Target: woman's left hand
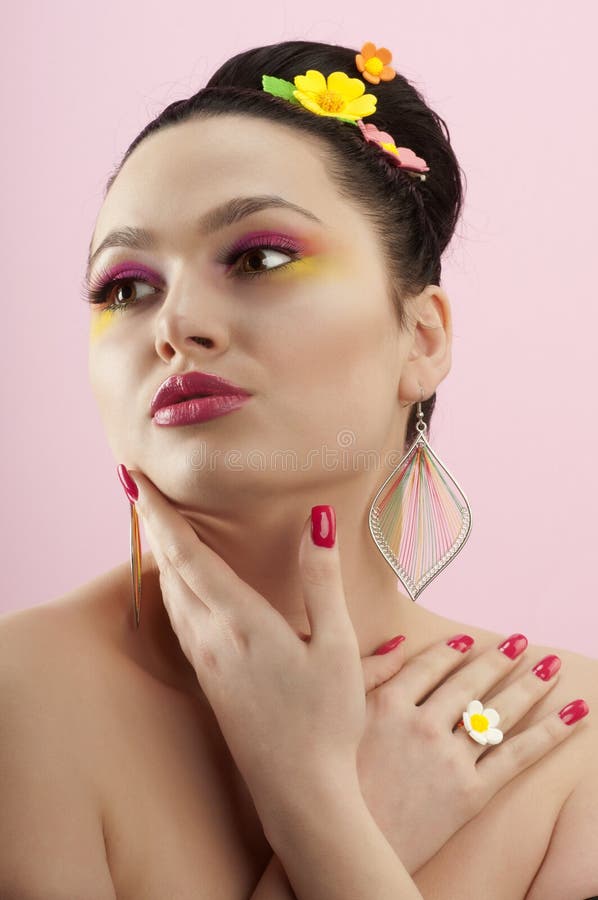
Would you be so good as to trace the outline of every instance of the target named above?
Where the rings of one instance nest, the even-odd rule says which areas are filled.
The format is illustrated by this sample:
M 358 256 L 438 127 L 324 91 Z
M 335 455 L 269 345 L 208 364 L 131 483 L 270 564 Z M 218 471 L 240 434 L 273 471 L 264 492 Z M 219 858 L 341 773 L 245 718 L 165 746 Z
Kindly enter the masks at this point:
M 357 640 L 347 608 L 342 582 L 337 541 L 332 548 L 316 546 L 310 536 L 310 515 L 304 524 L 298 553 L 305 606 L 311 630 L 309 644 L 300 638 L 283 617 L 262 595 L 246 584 L 220 556 L 200 540 L 189 523 L 142 473 L 134 470 L 130 472 L 139 489 L 137 507 L 159 570 L 160 587 L 170 622 L 212 708 L 236 764 L 251 793 L 259 813 L 263 802 L 270 808 L 279 799 L 308 788 L 313 777 L 325 773 L 357 779 L 357 752 L 365 727 L 366 706 L 363 669 Z M 395 673 L 389 660 L 379 656 L 380 682 Z M 371 659 L 368 663 L 368 679 L 374 678 Z

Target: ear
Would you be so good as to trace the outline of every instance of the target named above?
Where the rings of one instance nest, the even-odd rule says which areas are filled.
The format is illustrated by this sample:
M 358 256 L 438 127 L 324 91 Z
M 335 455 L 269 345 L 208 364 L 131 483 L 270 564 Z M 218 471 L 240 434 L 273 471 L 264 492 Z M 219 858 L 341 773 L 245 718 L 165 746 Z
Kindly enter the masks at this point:
M 420 383 L 424 390 L 425 399 L 430 397 L 450 370 L 452 358 L 452 316 L 449 298 L 444 289 L 437 285 L 430 284 L 418 295 L 410 301 L 406 311 L 410 324 L 412 339 L 406 360 L 404 364 L 399 385 L 399 398 L 407 404 L 416 402 L 421 398 Z

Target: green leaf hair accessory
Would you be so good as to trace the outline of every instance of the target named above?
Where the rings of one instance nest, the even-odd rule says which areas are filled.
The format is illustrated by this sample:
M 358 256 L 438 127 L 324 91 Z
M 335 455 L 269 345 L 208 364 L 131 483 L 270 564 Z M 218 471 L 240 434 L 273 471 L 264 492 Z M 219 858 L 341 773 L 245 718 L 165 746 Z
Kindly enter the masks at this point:
M 366 86 L 362 79 L 349 77 L 346 73 L 338 71 L 333 72 L 326 78 L 320 71 L 311 69 L 303 75 L 294 76 L 294 84 L 283 79 L 267 75 L 262 75 L 262 85 L 264 90 L 274 95 L 300 105 L 317 115 L 333 117 L 356 126 L 357 120 L 376 112 L 377 96 L 364 93 Z

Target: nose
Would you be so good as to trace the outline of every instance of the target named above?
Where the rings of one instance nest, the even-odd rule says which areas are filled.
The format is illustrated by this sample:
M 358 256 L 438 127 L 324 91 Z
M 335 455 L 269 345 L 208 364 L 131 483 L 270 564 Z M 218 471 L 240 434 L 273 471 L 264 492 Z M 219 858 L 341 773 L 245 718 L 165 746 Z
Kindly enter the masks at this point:
M 205 286 L 200 286 L 197 278 L 187 278 L 172 285 L 154 320 L 155 340 L 155 348 L 158 355 L 166 362 L 170 363 L 178 356 L 184 359 L 191 358 L 197 354 L 197 345 L 201 346 L 210 351 L 210 358 L 219 355 L 229 347 L 230 338 L 224 299 L 210 294 L 209 290 Z

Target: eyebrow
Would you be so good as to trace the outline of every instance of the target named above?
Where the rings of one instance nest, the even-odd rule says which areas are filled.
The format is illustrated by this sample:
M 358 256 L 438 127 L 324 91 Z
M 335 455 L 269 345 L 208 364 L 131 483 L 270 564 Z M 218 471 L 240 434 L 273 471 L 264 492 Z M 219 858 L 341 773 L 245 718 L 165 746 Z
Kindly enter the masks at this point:
M 267 208 L 281 208 L 291 210 L 325 227 L 324 223 L 312 212 L 277 195 L 256 195 L 258 196 L 235 197 L 209 210 L 200 217 L 197 223 L 197 231 L 200 236 L 206 236 L 218 230 L 231 225 L 252 214 Z M 157 243 L 156 234 L 146 229 L 129 226 L 110 231 L 92 254 L 90 243 L 85 277 L 88 281 L 95 260 L 106 249 L 112 247 L 125 247 L 144 250 L 153 249 Z

